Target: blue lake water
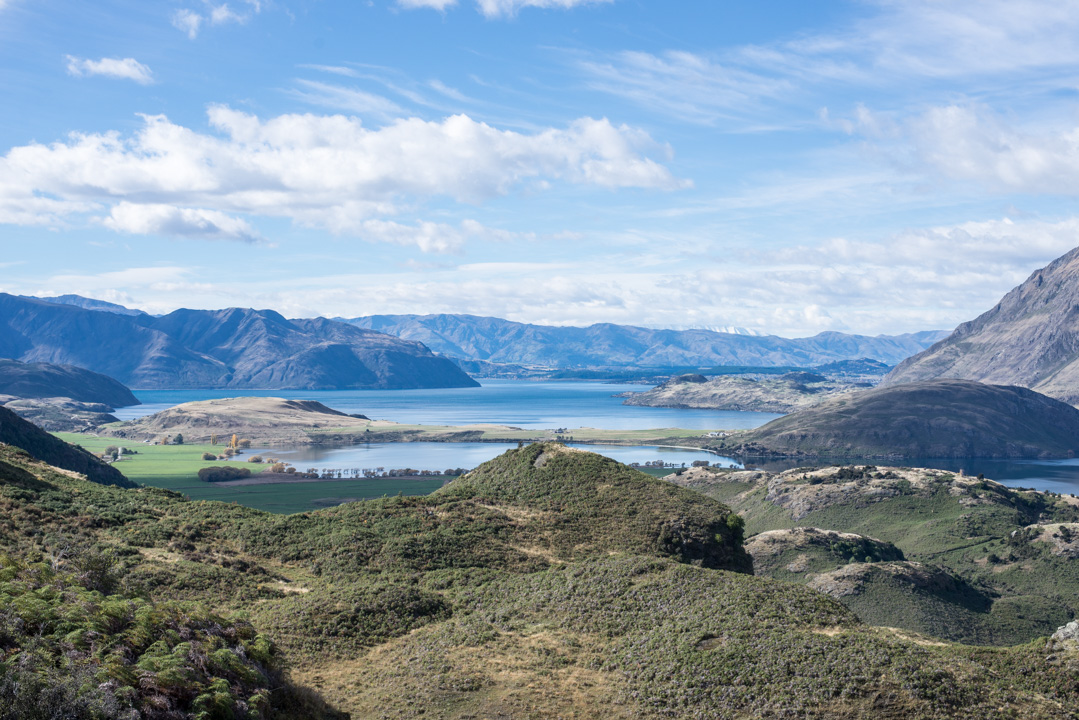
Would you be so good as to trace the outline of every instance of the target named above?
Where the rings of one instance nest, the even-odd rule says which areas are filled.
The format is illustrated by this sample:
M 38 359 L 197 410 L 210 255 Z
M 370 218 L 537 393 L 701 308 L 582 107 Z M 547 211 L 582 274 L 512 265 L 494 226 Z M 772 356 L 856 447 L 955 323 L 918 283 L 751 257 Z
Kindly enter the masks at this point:
M 456 468 L 471 469 L 509 449 L 518 447 L 516 443 L 375 443 L 338 447 L 306 446 L 284 450 L 276 448 L 249 451 L 291 463 L 300 470 L 314 469 L 318 470 L 337 469 L 344 471 L 382 468 L 389 469 L 412 468 L 418 470 L 442 470 Z M 636 462 L 642 465 L 657 461 L 669 464 L 689 466 L 693 461 L 703 460 L 712 463 L 740 466 L 736 460 L 697 450 L 649 446 L 575 445 L 582 449 L 601 454 L 627 464 Z
M 611 397 L 617 393 L 647 390 L 647 385 L 592 382 L 539 382 L 485 379 L 479 388 L 404 390 L 326 390 L 136 390 L 135 395 L 144 404 L 118 409 L 114 414 L 122 420 L 135 419 L 185 402 L 241 396 L 278 397 L 315 400 L 341 412 L 362 414 L 371 418 L 413 424 L 456 425 L 479 423 L 503 424 L 526 429 L 544 429 L 589 427 L 623 430 L 676 427 L 701 430 L 742 429 L 757 427 L 780 415 L 775 414 L 624 406 L 622 398 Z
M 144 416 L 184 402 L 247 395 L 316 400 L 339 411 L 410 424 L 458 425 L 477 423 L 497 423 L 527 429 L 543 429 L 588 427 L 629 430 L 674 427 L 703 430 L 746 429 L 759 426 L 779 416 L 775 414 L 624 406 L 615 394 L 648 389 L 643 385 L 594 382 L 540 382 L 484 379 L 480 388 L 378 391 L 135 390 L 142 405 L 118 409 L 114 415 L 125 420 Z M 271 449 L 265 452 L 302 468 L 413 468 L 424 471 L 474 467 L 516 444 L 486 443 L 376 443 L 338 448 Z M 1007 485 L 1079 495 L 1079 460 L 906 459 L 902 464 L 984 475 Z M 648 447 L 582 446 L 626 463 L 659 460 L 679 464 L 701 459 L 735 465 L 733 460 L 694 450 Z M 791 463 L 767 463 L 768 470 L 795 466 Z

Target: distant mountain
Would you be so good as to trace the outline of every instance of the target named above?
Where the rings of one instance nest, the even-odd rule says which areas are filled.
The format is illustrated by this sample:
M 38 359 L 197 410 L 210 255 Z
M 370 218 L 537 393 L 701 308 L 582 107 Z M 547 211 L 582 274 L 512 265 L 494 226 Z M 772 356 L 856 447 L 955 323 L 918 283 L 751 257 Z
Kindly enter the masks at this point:
M 56 304 L 68 305 L 85 309 L 111 312 L 116 314 L 134 316 L 147 314 L 141 310 L 128 308 L 122 305 L 71 294 L 59 295 L 61 296 L 49 297 L 19 296 L 28 299 L 35 299 Z
M 929 346 L 946 334 L 940 331 L 873 337 L 827 332 L 808 338 L 795 339 L 708 330 L 659 330 L 611 324 L 598 324 L 587 327 L 566 327 L 526 324 L 489 317 L 466 315 L 439 314 L 435 315 L 376 315 L 343 320 L 353 325 L 424 343 L 437 353 L 466 360 L 560 367 L 613 367 L 620 366 L 665 367 L 739 365 L 766 366 L 809 366 L 841 360 L 868 358 L 892 365 Z
M 100 484 L 124 487 L 135 487 L 135 483 L 127 479 L 117 470 L 81 448 L 66 443 L 5 408 L 0 406 L 0 442 L 20 448 L 35 458 L 54 466 L 83 474 L 91 481 Z M 4 480 L 0 478 L 0 485 Z
M 181 309 L 159 318 L 146 315 L 128 316 L 0 294 L 0 356 L 20 360 L 74 365 L 108 375 L 135 388 L 229 388 L 302 389 L 470 387 L 477 384 L 448 359 L 435 356 L 424 345 L 322 318 L 290 320 L 273 311 L 235 308 L 211 311 Z
M 0 395 L 9 395 L 29 399 L 63 397 L 85 403 L 99 403 L 113 408 L 141 404 L 126 386 L 107 376 L 70 365 L 58 365 L 47 363 L 25 363 L 14 360 L 0 359 Z
M 1079 409 L 1025 388 L 984 384 L 966 380 L 940 379 L 867 390 L 839 396 L 775 420 L 755 430 L 731 436 L 725 443 L 727 450 L 744 454 L 767 453 L 822 456 L 941 458 L 1073 457 L 1079 454 Z
M 1008 293 L 995 307 L 972 321 L 964 323 L 944 340 L 903 362 L 885 378 L 884 384 L 888 385 L 942 377 L 963 378 L 993 383 L 1021 385 L 1073 404 L 1079 403 L 1079 247 L 1029 276 L 1025 282 Z

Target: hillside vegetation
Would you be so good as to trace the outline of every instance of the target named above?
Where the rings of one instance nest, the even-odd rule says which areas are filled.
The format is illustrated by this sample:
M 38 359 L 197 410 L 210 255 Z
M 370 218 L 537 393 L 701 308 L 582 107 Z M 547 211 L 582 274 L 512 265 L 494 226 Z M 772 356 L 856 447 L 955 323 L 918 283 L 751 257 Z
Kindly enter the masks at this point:
M 836 397 L 770 422 L 761 427 L 714 443 L 716 449 L 750 456 L 772 454 L 787 455 L 914 458 L 1071 457 L 1079 453 L 1079 409 L 1024 388 L 987 385 L 970 381 L 944 379 L 876 388 Z
M 959 476 L 940 470 L 862 466 L 795 469 L 777 474 L 755 471 L 729 473 L 697 468 L 668 479 L 728 503 L 746 519 L 747 545 L 757 573 L 777 579 L 807 584 L 839 600 L 869 623 L 898 627 L 942 638 L 981 644 L 1010 644 L 1051 632 L 1079 614 L 1079 498 L 1011 489 L 990 480 Z
M 1066 647 L 1047 655 L 1044 640 L 1006 650 L 936 644 L 863 624 L 843 605 L 807 588 L 751 576 L 741 541 L 742 523 L 723 504 L 596 456 L 539 443 L 513 450 L 428 497 L 390 498 L 290 516 L 274 516 L 239 506 L 187 500 L 169 491 L 101 486 L 58 473 L 17 450 L 0 446 L 0 550 L 9 558 L 0 573 L 0 664 L 7 707 L 34 708 L 41 687 L 64 687 L 55 700 L 72 717 L 124 717 L 133 708 L 147 717 L 331 717 L 335 709 L 359 718 L 579 717 L 1075 718 L 1079 700 L 1079 655 Z M 301 686 L 320 691 L 329 707 Z

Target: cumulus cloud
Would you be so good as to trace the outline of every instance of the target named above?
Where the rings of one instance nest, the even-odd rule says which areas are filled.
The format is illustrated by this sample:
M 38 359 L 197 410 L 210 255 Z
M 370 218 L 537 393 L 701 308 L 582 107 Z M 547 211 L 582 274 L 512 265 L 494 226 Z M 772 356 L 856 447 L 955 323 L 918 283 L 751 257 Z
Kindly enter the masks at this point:
M 98 75 L 132 80 L 140 84 L 151 84 L 153 80 L 152 70 L 145 65 L 132 58 L 103 58 L 99 60 L 84 59 L 66 55 L 68 73 L 74 76 L 79 77 Z
M 121 202 L 111 208 L 109 216 L 102 221 L 105 226 L 117 231 L 138 234 L 152 234 L 194 238 L 237 240 L 247 242 L 255 242 L 262 239 L 246 221 L 218 211 L 195 208 L 184 208 L 161 204 L 136 204 L 128 202 Z
M 686 186 L 648 153 L 666 156 L 670 151 L 639 130 L 585 117 L 564 128 L 551 128 L 530 134 L 500 130 L 460 114 L 438 121 L 403 119 L 378 129 L 368 129 L 356 117 L 288 114 L 265 120 L 220 105 L 208 110 L 213 133 L 202 133 L 173 123 L 163 116 L 145 116 L 143 128 L 129 137 L 116 132 L 76 134 L 62 142 L 14 147 L 0 161 L 0 220 L 21 223 L 48 222 L 96 206 L 111 207 L 107 226 L 134 232 L 167 226 L 173 234 L 249 238 L 253 232 L 228 214 L 280 217 L 343 234 L 399 238 L 401 233 L 388 226 L 376 228 L 368 223 L 397 213 L 399 204 L 442 197 L 470 204 L 551 181 L 612 188 L 632 187 L 670 189 Z M 421 229 L 413 233 L 419 245 L 438 250 L 456 247 L 450 233 Z

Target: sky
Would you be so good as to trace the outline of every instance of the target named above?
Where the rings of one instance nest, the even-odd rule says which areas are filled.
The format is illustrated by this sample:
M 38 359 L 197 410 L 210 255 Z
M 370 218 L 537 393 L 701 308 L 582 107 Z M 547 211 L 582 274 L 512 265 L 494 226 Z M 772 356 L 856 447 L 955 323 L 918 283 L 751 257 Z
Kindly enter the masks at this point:
M 796 338 L 828 330 L 875 335 L 952 328 L 989 308 L 1035 270 L 1079 244 L 1079 2 L 1006 0 L 725 1 L 587 0 L 0 0 L 0 292 L 45 296 L 74 293 L 163 314 L 177 308 L 265 307 L 293 317 L 452 312 L 563 326 L 605 322 L 667 328 L 739 328 Z

